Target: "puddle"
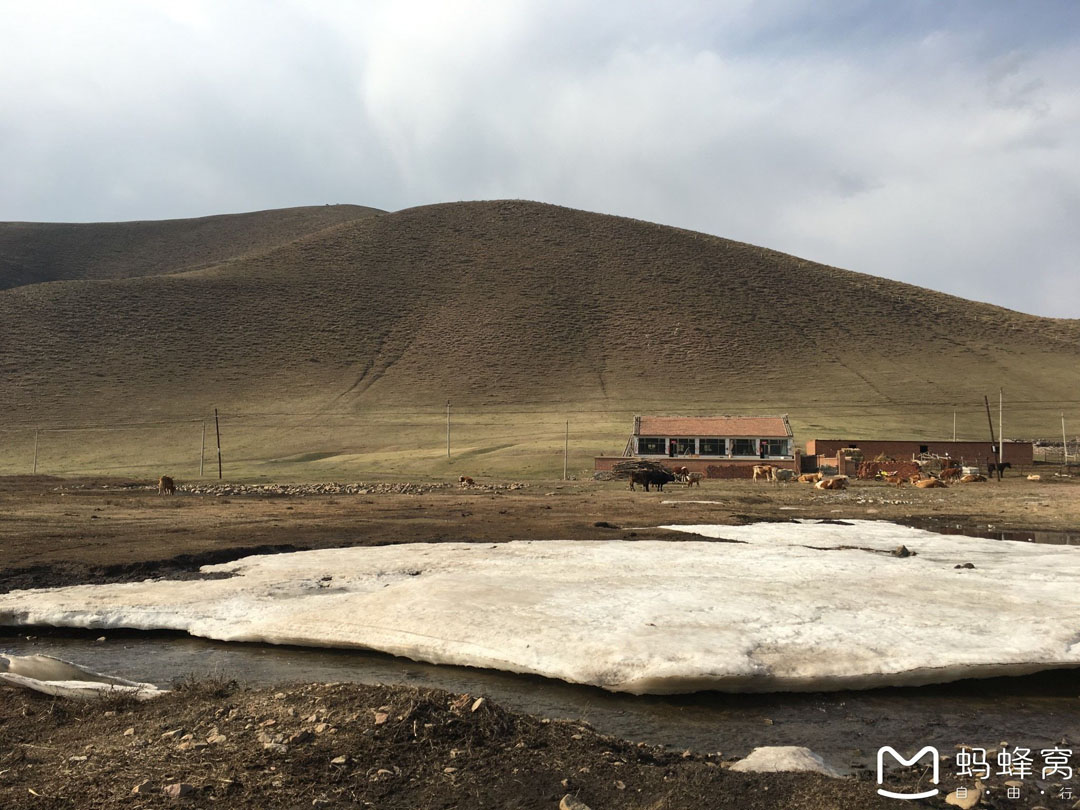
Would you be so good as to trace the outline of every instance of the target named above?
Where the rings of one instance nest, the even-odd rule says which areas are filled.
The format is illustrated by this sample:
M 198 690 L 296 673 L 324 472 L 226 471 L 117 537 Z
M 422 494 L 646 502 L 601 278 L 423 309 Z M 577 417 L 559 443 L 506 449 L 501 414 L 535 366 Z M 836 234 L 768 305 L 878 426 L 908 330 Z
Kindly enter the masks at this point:
M 987 539 L 1057 545 L 1080 545 L 1080 530 L 1074 531 L 1007 529 L 1000 529 L 987 524 L 974 524 L 945 519 L 928 517 L 892 520 L 897 524 L 947 535 L 959 535 Z

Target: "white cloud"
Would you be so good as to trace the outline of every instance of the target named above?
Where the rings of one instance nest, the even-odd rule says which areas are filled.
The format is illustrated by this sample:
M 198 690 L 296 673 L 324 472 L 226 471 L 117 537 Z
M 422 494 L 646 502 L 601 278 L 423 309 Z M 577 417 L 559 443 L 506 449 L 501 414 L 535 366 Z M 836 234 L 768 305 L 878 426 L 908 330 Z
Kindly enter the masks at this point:
M 353 202 L 391 209 L 451 200 L 502 197 L 529 198 L 689 227 L 1040 314 L 1080 316 L 1069 290 L 1080 202 L 1080 53 L 1076 7 L 1061 3 L 1053 25 L 1008 3 L 915 3 L 887 9 L 858 0 L 812 3 L 678 3 L 464 2 L 143 2 L 108 0 L 100 3 L 52 2 L 16 5 L 0 35 L 8 69 L 0 77 L 0 219 L 89 220 L 183 216 L 323 202 Z

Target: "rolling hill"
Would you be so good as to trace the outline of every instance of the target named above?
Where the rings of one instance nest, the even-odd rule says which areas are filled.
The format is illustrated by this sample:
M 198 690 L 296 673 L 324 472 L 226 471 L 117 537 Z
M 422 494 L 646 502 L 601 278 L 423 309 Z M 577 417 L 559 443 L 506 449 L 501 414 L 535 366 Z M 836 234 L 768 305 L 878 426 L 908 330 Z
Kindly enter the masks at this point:
M 759 247 L 645 222 L 518 200 L 434 205 L 388 213 L 348 205 L 166 222 L 78 225 L 0 224 L 0 402 L 6 428 L 202 419 L 216 407 L 231 415 L 233 434 L 250 437 L 232 448 L 252 465 L 306 459 L 342 469 L 427 469 L 440 459 L 445 402 L 453 401 L 469 449 L 495 470 L 532 453 L 561 456 L 562 421 L 573 420 L 582 462 L 590 452 L 621 450 L 632 413 L 789 412 L 799 434 L 949 435 L 954 404 L 962 414 L 959 432 L 982 439 L 986 428 L 981 396 L 1004 386 L 1009 405 L 1007 436 L 1053 435 L 1058 412 L 1077 415 L 1080 321 L 1041 318 L 815 263 Z M 100 468 L 123 467 L 130 450 L 100 457 Z M 85 449 L 119 442 L 78 434 Z

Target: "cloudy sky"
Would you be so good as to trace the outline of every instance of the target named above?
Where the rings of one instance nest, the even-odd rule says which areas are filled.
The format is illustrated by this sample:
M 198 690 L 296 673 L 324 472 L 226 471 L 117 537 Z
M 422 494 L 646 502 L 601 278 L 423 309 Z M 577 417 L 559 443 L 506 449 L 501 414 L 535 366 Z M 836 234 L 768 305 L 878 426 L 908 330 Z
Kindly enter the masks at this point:
M 390 210 L 455 200 L 524 198 L 656 221 L 767 246 L 807 258 L 1042 315 L 1080 318 L 1080 4 L 1073 0 L 1021 3 L 1010 0 L 609 0 L 445 0 L 207 0 L 0 0 L 0 220 L 103 221 L 184 217 L 310 204 L 353 202 Z

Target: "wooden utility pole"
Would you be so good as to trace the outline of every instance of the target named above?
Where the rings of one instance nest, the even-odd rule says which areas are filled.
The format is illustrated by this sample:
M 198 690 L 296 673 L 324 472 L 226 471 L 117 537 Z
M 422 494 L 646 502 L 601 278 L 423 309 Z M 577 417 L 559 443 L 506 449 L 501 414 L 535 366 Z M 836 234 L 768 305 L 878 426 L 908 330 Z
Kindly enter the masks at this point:
M 954 407 L 953 418 L 953 423 L 952 440 L 955 444 L 956 438 L 956 411 Z
M 38 464 L 39 435 L 41 429 L 35 429 L 34 455 L 33 464 L 33 473 L 36 475 Z M 1063 436 L 1064 434 L 1064 426 L 1063 428 Z
M 1064 414 L 1062 412 L 1061 416 L 1063 443 L 1063 459 L 1067 472 L 1068 463 L 1067 440 L 1065 426 Z
M 984 401 L 986 409 L 990 431 L 992 450 L 997 443 L 994 434 L 994 429 L 987 395 L 984 395 Z M 1001 474 L 1000 468 L 996 467 L 998 480 L 1000 480 Z
M 566 426 L 566 431 L 564 441 L 564 462 L 563 481 L 567 480 L 568 474 L 568 442 L 569 422 L 567 419 Z
M 221 453 L 220 430 L 219 423 L 218 410 L 216 407 L 214 410 L 217 445 L 217 455 L 219 474 L 219 480 L 222 480 L 222 457 Z
M 202 434 L 200 452 L 200 464 L 199 475 L 200 479 L 203 478 L 204 472 L 205 439 L 206 435 L 206 424 L 204 419 L 202 422 Z
M 998 444 L 999 450 L 999 456 L 998 461 L 999 467 L 1003 462 L 1004 440 L 1003 417 L 1003 393 L 1001 388 L 999 388 L 999 422 L 998 429 L 1000 440 Z
M 449 399 L 447 402 L 446 427 L 446 449 L 447 459 L 449 460 L 451 456 L 450 445 L 451 426 L 450 417 L 451 404 Z

